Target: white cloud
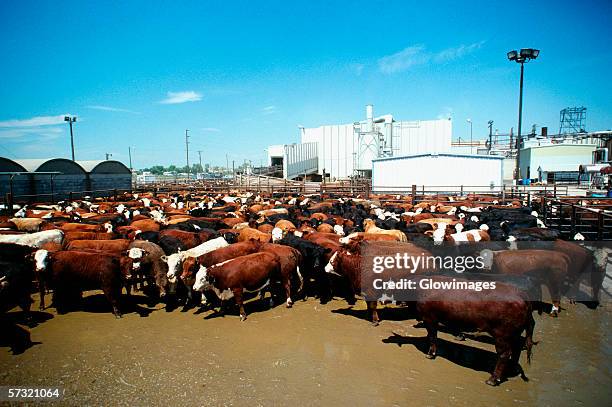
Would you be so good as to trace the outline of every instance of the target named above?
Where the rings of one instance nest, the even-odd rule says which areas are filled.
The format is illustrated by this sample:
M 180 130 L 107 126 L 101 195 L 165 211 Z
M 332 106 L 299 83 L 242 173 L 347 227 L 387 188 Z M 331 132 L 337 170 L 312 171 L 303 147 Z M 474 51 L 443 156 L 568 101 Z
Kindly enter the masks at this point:
M 454 109 L 451 107 L 444 107 L 442 111 L 442 112 L 437 115 L 437 119 L 452 119 L 454 116 Z
M 434 55 L 434 62 L 440 62 L 440 63 L 449 61 L 460 58 L 482 47 L 485 41 L 482 41 L 468 45 L 461 45 L 457 47 L 451 48 L 446 49 Z
M 427 51 L 425 46 L 421 44 L 414 45 L 406 48 L 394 54 L 382 57 L 378 61 L 379 68 L 382 73 L 389 74 L 405 71 L 412 67 L 426 64 L 432 61 L 436 63 L 445 63 L 460 58 L 473 52 L 482 47 L 485 41 L 481 41 L 476 43 L 449 48 L 434 53 Z
M 361 63 L 351 63 L 349 67 L 352 72 L 357 76 L 361 76 L 365 67 L 365 65 Z
M 20 139 L 26 137 L 38 137 L 48 139 L 52 139 L 60 137 L 62 133 L 67 130 L 58 127 L 39 126 L 35 127 L 15 128 L 8 128 L 0 130 L 0 139 Z
M 35 117 L 28 119 L 15 119 L 3 121 L 0 121 L 0 128 L 16 128 L 31 127 L 46 126 L 64 124 L 64 117 L 69 114 L 64 115 L 48 116 L 41 116 Z
M 167 98 L 158 103 L 165 104 L 179 104 L 189 102 L 194 102 L 202 100 L 202 96 L 200 93 L 193 91 L 184 91 L 180 92 L 167 92 Z
M 277 109 L 278 108 L 274 105 L 271 105 L 267 106 L 262 109 L 262 113 L 265 115 L 268 115 L 276 113 Z
M 131 110 L 113 107 L 101 105 L 88 105 L 87 108 L 91 109 L 104 111 L 119 112 L 123 112 L 136 114 L 140 114 L 140 112 L 138 112 Z
M 207 132 L 213 132 L 217 133 L 221 131 L 220 129 L 212 127 L 205 127 L 207 128 L 203 128 L 200 130 Z
M 410 46 L 396 53 L 380 58 L 378 62 L 379 68 L 383 73 L 389 74 L 404 71 L 413 66 L 427 63 L 430 57 L 425 51 L 425 45 L 418 45 Z

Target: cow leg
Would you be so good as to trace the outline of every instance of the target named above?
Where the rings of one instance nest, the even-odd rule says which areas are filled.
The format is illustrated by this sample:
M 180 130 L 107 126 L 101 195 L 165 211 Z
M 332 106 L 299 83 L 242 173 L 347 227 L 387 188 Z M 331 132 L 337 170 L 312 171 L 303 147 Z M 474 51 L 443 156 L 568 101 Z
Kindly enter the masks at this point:
M 428 352 L 426 356 L 429 359 L 435 359 L 437 352 L 437 322 L 433 321 L 424 321 L 427 331 L 427 336 L 429 344 L 429 348 Z
M 592 301 L 595 306 L 599 306 L 599 299 L 600 295 L 599 295 L 605 276 L 605 266 L 603 267 L 595 266 L 593 271 L 591 271 L 591 283 L 592 297 Z
M 291 283 L 289 278 L 288 276 L 283 278 L 283 286 L 285 290 L 286 298 L 286 306 L 287 308 L 291 308 L 293 304 L 293 302 L 291 298 Z
M 323 304 L 327 303 L 332 297 L 331 289 L 331 285 L 328 278 L 323 271 L 317 271 L 316 275 L 316 279 L 318 288 L 318 292 L 320 301 Z
M 122 315 L 119 308 L 118 299 L 120 296 L 120 291 L 113 287 L 103 287 L 103 291 L 105 296 L 110 303 L 112 307 L 113 313 L 118 320 Z
M 560 282 L 555 278 L 550 278 L 547 285 L 551 296 L 553 305 L 550 314 L 553 317 L 558 317 L 558 313 L 560 313 L 560 307 L 561 291 Z
M 31 311 L 30 312 L 32 301 L 29 292 L 25 292 L 22 296 L 20 300 L 19 305 L 22 310 L 24 314 L 24 320 L 26 324 L 30 327 L 33 327 L 34 323 L 32 316 Z
M 515 373 L 519 374 L 524 381 L 528 381 L 528 379 L 525 374 L 525 373 L 520 364 L 520 356 L 523 346 L 523 339 L 520 333 L 516 333 L 511 352 L 510 363 L 510 367 Z
M 236 288 L 232 290 L 237 306 L 238 304 L 240 316 L 241 321 L 242 321 L 246 320 L 247 316 L 244 307 L 242 295 L 243 295 L 243 291 L 242 288 Z
M 512 354 L 512 345 L 511 341 L 507 338 L 503 337 L 497 337 L 495 345 L 498 358 L 495 368 L 490 378 L 486 380 L 486 384 L 493 386 L 497 386 L 501 383 L 502 377 L 506 370 L 509 361 Z
M 44 281 L 41 279 L 39 279 L 39 285 L 38 283 L 39 289 L 39 293 L 40 299 L 39 310 L 42 311 L 45 309 L 45 293 L 46 291 Z
M 373 326 L 378 326 L 380 321 L 379 322 L 379 318 L 377 310 L 377 301 L 366 301 L 368 312 L 371 318 L 371 321 Z

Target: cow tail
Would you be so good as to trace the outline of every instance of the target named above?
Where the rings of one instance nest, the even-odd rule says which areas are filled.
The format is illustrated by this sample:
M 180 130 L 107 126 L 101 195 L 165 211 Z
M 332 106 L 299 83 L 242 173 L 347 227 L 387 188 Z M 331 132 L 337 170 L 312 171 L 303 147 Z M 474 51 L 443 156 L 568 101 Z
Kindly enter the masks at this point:
M 535 325 L 535 321 L 531 312 L 528 315 L 528 319 L 526 329 L 526 336 L 525 345 L 527 353 L 527 358 L 528 364 L 531 364 L 532 352 L 532 348 L 534 343 L 533 338 L 533 334 Z
M 304 281 L 302 274 L 300 273 L 300 269 L 299 264 L 296 268 L 296 273 L 298 277 L 299 281 L 299 285 L 298 292 L 301 293 L 303 289 Z

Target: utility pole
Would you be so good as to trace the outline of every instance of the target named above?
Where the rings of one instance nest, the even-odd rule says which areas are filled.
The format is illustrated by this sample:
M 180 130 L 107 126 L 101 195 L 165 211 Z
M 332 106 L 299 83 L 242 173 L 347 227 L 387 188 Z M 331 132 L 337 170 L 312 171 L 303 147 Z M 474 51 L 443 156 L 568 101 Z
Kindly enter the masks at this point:
M 492 127 L 494 122 L 493 120 L 489 120 L 488 122 L 489 132 L 489 152 L 491 151 L 492 147 L 492 135 L 493 135 L 492 131 Z
M 229 162 L 228 155 L 226 152 L 226 171 L 229 172 Z
M 201 171 L 203 172 L 202 161 L 201 155 L 202 151 L 203 150 L 199 150 L 197 151 L 199 155 L 199 162 Z
M 129 146 L 128 149 L 129 157 L 129 161 L 130 171 L 132 171 L 132 159 L 131 150 L 131 146 Z
M 185 132 L 186 153 L 187 172 L 187 178 L 189 179 L 190 174 L 189 161 L 189 140 L 188 142 L 189 137 L 188 135 L 189 129 L 186 129 Z
M 468 124 L 469 122 L 470 128 L 470 154 L 474 153 L 473 152 L 473 130 L 472 132 L 473 127 L 473 123 L 471 119 L 467 119 Z

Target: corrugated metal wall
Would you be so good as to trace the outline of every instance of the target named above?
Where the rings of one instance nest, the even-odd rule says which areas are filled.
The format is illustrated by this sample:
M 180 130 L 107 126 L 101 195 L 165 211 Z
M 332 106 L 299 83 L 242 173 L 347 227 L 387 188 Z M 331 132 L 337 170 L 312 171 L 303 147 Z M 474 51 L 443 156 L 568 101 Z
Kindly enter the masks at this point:
M 554 144 L 556 145 L 536 146 L 520 150 L 520 155 L 521 177 L 526 177 L 528 166 L 530 178 L 538 178 L 538 167 L 544 171 L 549 172 L 572 171 L 578 171 L 579 166 L 583 164 L 591 164 L 593 160 L 593 152 L 598 147 L 594 144 Z
M 354 172 L 354 163 L 359 153 L 358 138 L 353 129 L 353 124 L 343 124 L 301 129 L 301 143 L 315 142 L 319 144 L 318 153 L 318 173 L 323 175 L 323 170 L 333 178 L 340 179 L 350 177 Z M 436 152 L 440 153 L 450 151 L 452 132 L 452 121 L 444 119 L 440 120 L 401 122 L 396 122 L 392 124 L 379 123 L 375 125 L 381 133 L 387 135 L 387 139 L 392 141 L 393 156 Z M 367 158 L 362 161 L 362 167 L 367 164 L 368 169 L 370 162 Z M 365 132 L 365 123 L 360 123 L 361 130 Z
M 406 190 L 413 185 L 438 186 L 481 186 L 483 190 L 487 190 L 491 184 L 498 186 L 503 185 L 503 157 L 494 158 L 486 156 L 478 157 L 443 154 L 435 155 L 428 154 L 409 157 L 397 157 L 381 159 L 373 161 L 372 182 L 372 192 L 390 192 Z
M 307 143 L 295 144 L 284 146 L 283 165 L 283 176 L 287 179 L 292 179 L 302 175 L 316 173 L 318 169 L 318 143 L 314 142 Z
M 417 121 L 406 121 L 393 123 L 393 131 L 394 143 L 397 139 L 398 145 L 393 145 L 394 156 L 412 155 L 426 153 L 439 153 L 450 152 L 452 132 L 452 122 L 445 119 L 443 120 Z

